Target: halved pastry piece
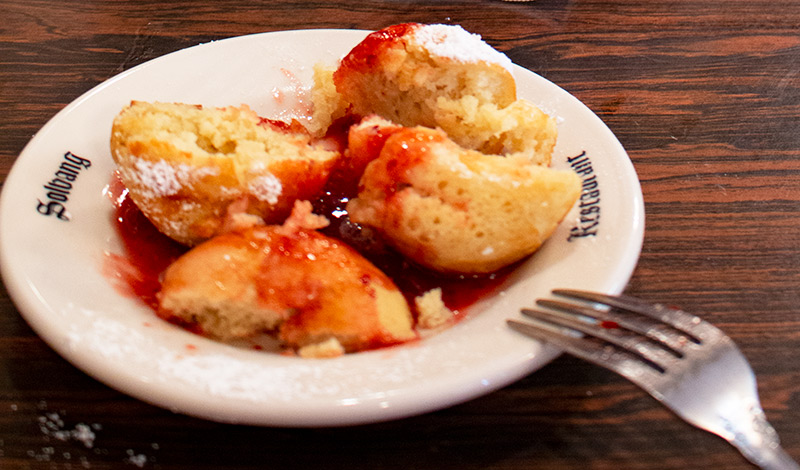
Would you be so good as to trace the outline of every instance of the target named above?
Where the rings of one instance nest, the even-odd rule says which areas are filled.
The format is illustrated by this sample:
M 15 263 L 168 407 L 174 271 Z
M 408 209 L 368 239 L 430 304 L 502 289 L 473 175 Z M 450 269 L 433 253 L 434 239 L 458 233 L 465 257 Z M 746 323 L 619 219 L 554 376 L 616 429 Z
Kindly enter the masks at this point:
M 409 23 L 391 26 L 369 35 L 343 58 L 333 72 L 326 73 L 319 67 L 315 76 L 314 96 L 315 110 L 313 119 L 320 128 L 347 111 L 360 116 L 375 114 L 404 126 L 422 126 L 442 129 L 459 145 L 485 153 L 521 156 L 537 164 L 548 165 L 556 138 L 555 121 L 531 103 L 517 99 L 513 65 L 505 55 L 494 49 L 479 37 L 455 25 Z M 329 83 L 332 79 L 336 93 Z
M 340 155 L 339 149 L 331 149 L 313 140 L 299 124 L 289 125 L 261 118 L 247 106 L 212 108 L 176 103 L 151 103 L 134 101 L 114 119 L 111 137 L 111 150 L 121 178 L 134 202 L 162 233 L 186 245 L 194 245 L 223 231 L 232 214 L 249 214 L 262 219 L 267 223 L 281 223 L 289 214 L 295 200 L 309 198 L 322 188 Z
M 360 182 L 358 196 L 347 204 L 352 221 L 372 227 L 400 252 L 417 263 L 441 272 L 464 273 L 488 273 L 515 262 L 535 252 L 552 233 L 574 204 L 581 190 L 580 179 L 574 171 L 558 170 L 534 164 L 524 158 L 487 155 L 460 147 L 439 130 L 416 127 L 393 132 L 386 140 L 377 159 L 368 164 Z
M 310 204 L 302 202 L 283 226 L 258 226 L 217 236 L 187 252 L 166 270 L 159 298 L 159 312 L 162 317 L 199 328 L 203 334 L 219 339 L 245 338 L 272 331 L 290 348 L 315 355 L 330 355 L 331 343 L 340 345 L 343 352 L 359 351 L 405 342 L 416 338 L 411 313 L 405 298 L 388 277 L 354 250 L 342 243 L 317 232 L 319 217 L 310 214 Z

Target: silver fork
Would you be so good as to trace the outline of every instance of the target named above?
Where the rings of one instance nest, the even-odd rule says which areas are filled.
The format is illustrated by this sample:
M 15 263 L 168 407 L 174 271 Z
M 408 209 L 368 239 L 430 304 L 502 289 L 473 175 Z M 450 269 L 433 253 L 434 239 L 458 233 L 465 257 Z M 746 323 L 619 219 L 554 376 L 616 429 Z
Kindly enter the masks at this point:
M 573 355 L 615 372 L 642 388 L 688 423 L 721 436 L 740 451 L 751 462 L 764 470 L 800 470 L 800 466 L 780 447 L 777 433 L 767 421 L 759 401 L 755 377 L 749 363 L 730 338 L 711 324 L 681 310 L 658 304 L 652 304 L 627 296 L 612 296 L 583 291 L 563 289 L 552 291 L 555 295 L 567 298 L 571 301 L 539 300 L 536 304 L 548 310 L 525 309 L 521 311 L 530 321 L 507 320 L 510 326 L 523 334 L 555 345 Z

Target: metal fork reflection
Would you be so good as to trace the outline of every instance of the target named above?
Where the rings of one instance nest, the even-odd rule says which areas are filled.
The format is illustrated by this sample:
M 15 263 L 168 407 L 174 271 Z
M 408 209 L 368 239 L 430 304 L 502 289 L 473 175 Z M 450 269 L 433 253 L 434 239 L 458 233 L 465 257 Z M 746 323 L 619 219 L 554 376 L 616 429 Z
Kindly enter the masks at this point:
M 800 470 L 800 466 L 781 448 L 776 432 L 767 421 L 758 397 L 755 377 L 749 363 L 730 338 L 713 325 L 684 311 L 659 304 L 651 304 L 629 296 L 613 296 L 583 291 L 561 289 L 552 292 L 571 301 L 540 300 L 536 303 L 544 309 L 525 309 L 521 311 L 530 321 L 507 320 L 512 328 L 530 337 L 553 344 L 573 355 L 615 372 L 639 386 L 690 424 L 721 436 L 738 449 L 749 461 L 765 470 Z

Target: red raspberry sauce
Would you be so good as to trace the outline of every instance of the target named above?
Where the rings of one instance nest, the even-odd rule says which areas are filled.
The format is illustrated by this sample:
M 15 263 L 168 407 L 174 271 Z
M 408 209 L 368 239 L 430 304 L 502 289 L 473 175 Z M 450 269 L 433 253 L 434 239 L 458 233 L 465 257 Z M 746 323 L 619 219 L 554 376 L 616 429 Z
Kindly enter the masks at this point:
M 483 298 L 495 292 L 513 268 L 511 267 L 489 275 L 467 276 L 446 276 L 413 264 L 397 253 L 365 234 L 360 226 L 350 221 L 345 210 L 346 202 L 353 196 L 332 181 L 313 203 L 316 213 L 326 216 L 331 222 L 330 226 L 323 230 L 325 234 L 344 241 L 358 251 L 389 276 L 407 298 L 413 310 L 414 298 L 436 287 L 442 288 L 443 299 L 448 308 L 462 315 L 466 308 Z M 138 298 L 156 311 L 158 305 L 157 294 L 161 287 L 161 273 L 187 249 L 159 232 L 143 214 L 128 196 L 123 185 L 116 176 L 109 187 L 109 195 L 115 207 L 115 226 L 125 249 L 124 255 L 108 255 L 106 272 L 116 280 L 123 290 Z

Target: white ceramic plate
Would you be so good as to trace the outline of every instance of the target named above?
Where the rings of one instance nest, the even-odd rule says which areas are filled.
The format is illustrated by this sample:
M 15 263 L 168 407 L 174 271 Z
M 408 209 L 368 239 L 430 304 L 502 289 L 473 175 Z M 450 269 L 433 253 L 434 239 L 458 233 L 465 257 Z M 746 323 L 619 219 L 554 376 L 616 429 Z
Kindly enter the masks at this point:
M 172 101 L 217 106 L 247 104 L 264 116 L 276 116 L 287 107 L 307 105 L 290 97 L 310 84 L 313 64 L 320 62 L 332 64 L 365 36 L 366 32 L 346 30 L 306 30 L 250 35 L 199 45 L 142 64 L 95 87 L 58 113 L 30 142 L 19 157 L 5 183 L 0 205 L 0 257 L 5 285 L 25 319 L 48 344 L 77 367 L 106 384 L 139 399 L 179 412 L 218 421 L 277 426 L 325 426 L 374 422 L 418 414 L 466 401 L 504 386 L 541 367 L 559 353 L 507 328 L 505 318 L 518 316 L 518 310 L 559 286 L 617 293 L 624 288 L 636 264 L 643 238 L 644 215 L 641 189 L 630 160 L 618 141 L 596 115 L 564 90 L 525 69 L 516 66 L 518 93 L 558 119 L 559 135 L 553 167 L 570 167 L 568 159 L 586 153 L 577 166 L 585 180 L 583 208 L 575 207 L 545 246 L 511 276 L 502 293 L 473 306 L 466 319 L 448 330 L 415 344 L 324 360 L 307 360 L 229 346 L 201 338 L 160 320 L 136 299 L 120 296 L 101 270 L 106 253 L 122 253 L 112 221 L 113 210 L 104 192 L 114 168 L 108 146 L 112 118 L 131 100 Z M 47 203 L 58 202 L 50 184 L 68 152 L 92 163 L 76 172 L 63 204 L 68 221 L 44 214 Z

